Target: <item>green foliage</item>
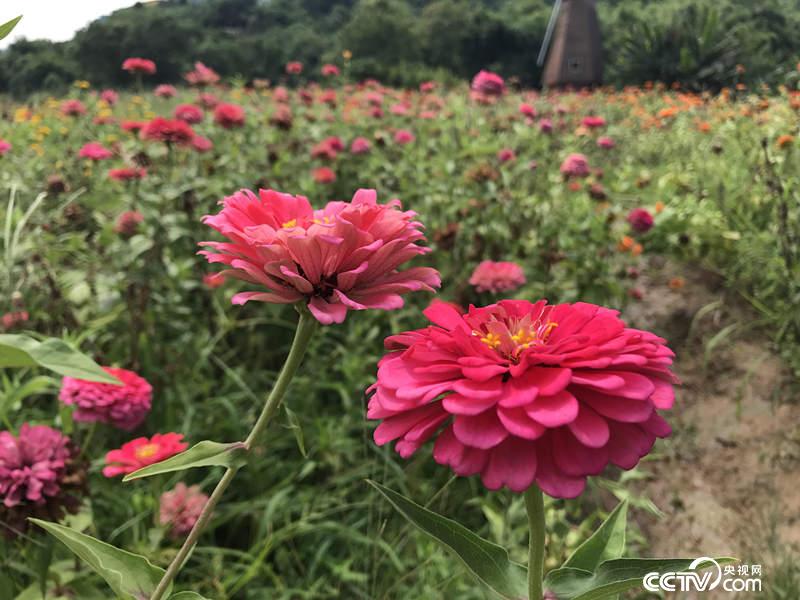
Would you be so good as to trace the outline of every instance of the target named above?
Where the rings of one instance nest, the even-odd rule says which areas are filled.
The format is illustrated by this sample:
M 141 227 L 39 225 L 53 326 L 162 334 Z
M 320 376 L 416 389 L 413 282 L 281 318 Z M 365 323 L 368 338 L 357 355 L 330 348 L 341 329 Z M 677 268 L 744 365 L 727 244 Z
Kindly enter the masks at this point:
M 121 385 L 118 380 L 107 373 L 90 358 L 82 354 L 61 340 L 51 338 L 40 341 L 24 335 L 10 334 L 0 334 L 0 368 L 42 367 L 64 376 L 116 385 Z
M 240 442 L 225 444 L 206 440 L 198 443 L 185 451 L 170 458 L 138 470 L 125 476 L 123 481 L 127 481 L 144 478 L 166 473 L 179 472 L 187 469 L 214 466 L 223 466 L 227 467 L 243 464 L 244 444 Z

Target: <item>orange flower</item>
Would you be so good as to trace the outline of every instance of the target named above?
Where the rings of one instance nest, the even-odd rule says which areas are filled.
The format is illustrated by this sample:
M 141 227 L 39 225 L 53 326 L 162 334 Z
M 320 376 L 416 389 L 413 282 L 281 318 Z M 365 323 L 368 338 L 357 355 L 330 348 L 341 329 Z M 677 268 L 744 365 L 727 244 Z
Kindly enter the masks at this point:
M 664 210 L 665 206 L 663 202 L 659 201 L 655 204 L 654 210 L 656 214 L 659 214 Z
M 670 289 L 677 290 L 682 289 L 685 285 L 685 279 L 680 276 L 671 278 L 668 284 Z
M 701 121 L 697 123 L 697 128 L 700 132 L 707 133 L 711 131 L 711 124 L 705 121 Z
M 625 252 L 630 250 L 635 246 L 635 241 L 629 236 L 624 236 L 618 243 L 617 247 L 620 252 Z
M 779 148 L 784 148 L 791 145 L 794 141 L 795 138 L 792 135 L 786 134 L 779 136 L 776 143 Z
M 643 247 L 641 243 L 635 243 L 635 244 L 631 250 L 631 252 L 634 256 L 638 256 L 642 254 L 643 250 Z

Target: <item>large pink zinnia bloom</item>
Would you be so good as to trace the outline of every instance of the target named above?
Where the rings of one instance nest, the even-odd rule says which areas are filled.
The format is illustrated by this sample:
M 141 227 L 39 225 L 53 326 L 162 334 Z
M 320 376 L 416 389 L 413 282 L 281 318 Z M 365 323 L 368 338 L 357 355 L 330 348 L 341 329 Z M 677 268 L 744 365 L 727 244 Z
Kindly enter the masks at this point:
M 401 211 L 399 199 L 379 205 L 375 191 L 362 189 L 356 192 L 351 202 L 329 202 L 322 210 L 313 210 L 307 198 L 268 190 L 260 190 L 258 195 L 246 189 L 222 200 L 223 210 L 216 215 L 204 217 L 204 222 L 228 238 L 228 242 L 202 242 L 212 250 L 201 251 L 211 263 L 220 262 L 232 267 L 226 274 L 265 287 L 266 291 L 241 292 L 233 297 L 233 304 L 243 304 L 249 300 L 279 303 L 306 302 L 312 314 L 323 324 L 342 323 L 348 310 L 379 309 L 389 310 L 403 307 L 402 294 L 423 289 L 430 291 L 441 284 L 438 272 L 431 268 L 419 267 L 398 271 L 398 267 L 429 249 L 416 243 L 425 239 L 414 211 Z
M 131 371 L 119 368 L 104 367 L 105 371 L 119 380 L 123 385 L 116 385 L 89 381 L 67 377 L 63 377 L 59 397 L 64 404 L 76 406 L 73 419 L 82 422 L 103 422 L 128 431 L 133 430 L 143 422 L 150 410 L 152 399 L 152 387 L 145 379 Z
M 382 420 L 373 437 L 380 446 L 397 439 L 396 450 L 407 458 L 435 434 L 434 459 L 462 476 L 481 474 L 484 485 L 493 490 L 505 486 L 519 493 L 535 483 L 552 497 L 575 497 L 583 491 L 587 475 L 597 475 L 610 463 L 629 470 L 650 451 L 657 437 L 666 437 L 672 430 L 656 410 L 669 409 L 673 405 L 675 376 L 670 371 L 673 354 L 662 339 L 649 332 L 627 328 L 616 311 L 586 303 L 552 305 L 508 300 L 482 308 L 472 307 L 464 316 L 447 303 L 435 302 L 424 313 L 434 325 L 387 338 L 388 353 L 379 363 L 377 381 L 372 387 L 367 417 Z

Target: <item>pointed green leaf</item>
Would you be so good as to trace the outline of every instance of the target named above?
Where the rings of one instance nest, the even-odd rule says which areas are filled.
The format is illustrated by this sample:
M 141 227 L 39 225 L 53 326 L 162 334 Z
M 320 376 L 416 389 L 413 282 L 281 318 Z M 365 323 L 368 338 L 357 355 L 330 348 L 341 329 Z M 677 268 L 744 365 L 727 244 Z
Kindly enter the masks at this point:
M 301 454 L 304 458 L 307 457 L 307 452 L 305 446 L 303 430 L 298 418 L 294 412 L 285 405 L 282 405 L 286 413 L 288 421 L 288 428 L 292 430 L 297 444 Z
M 0 40 L 1 40 L 8 36 L 13 30 L 21 19 L 23 15 L 19 15 L 19 16 L 1 25 L 0 26 Z
M 186 470 L 192 468 L 214 466 L 223 466 L 227 467 L 243 465 L 246 452 L 246 447 L 243 442 L 223 443 L 205 440 L 200 442 L 183 452 L 158 463 L 150 465 L 127 475 L 123 478 L 125 482 L 136 479 L 167 473 Z
M 44 529 L 64 544 L 107 582 L 115 593 L 126 600 L 145 600 L 149 598 L 164 574 L 164 570 L 155 566 L 145 557 L 126 551 L 64 526 L 49 522 L 31 518 L 30 520 Z
M 599 565 L 594 573 L 580 569 L 564 567 L 551 571 L 546 575 L 544 584 L 545 588 L 551 591 L 561 600 L 596 600 L 607 599 L 621 592 L 642 587 L 644 578 L 648 573 L 686 570 L 695 559 L 687 558 L 641 559 L 623 558 L 606 561 Z M 719 565 L 735 562 L 736 558 L 715 558 Z M 702 563 L 698 569 L 708 568 L 713 563 Z
M 380 493 L 408 520 L 419 529 L 453 552 L 468 570 L 481 582 L 500 596 L 509 600 L 523 598 L 527 595 L 527 572 L 525 567 L 511 561 L 505 549 L 478 536 L 456 522 L 441 516 L 417 504 L 400 494 L 373 481 L 367 481 Z
M 60 339 L 48 338 L 41 342 L 28 336 L 13 334 L 0 334 L 0 368 L 13 367 L 26 367 L 41 366 L 62 375 L 90 381 L 120 385 L 120 381 L 105 371 L 91 359 L 76 350 Z
M 193 591 L 183 591 L 169 597 L 169 600 L 207 600 L 206 598 Z
M 622 557 L 625 548 L 627 513 L 628 501 L 623 501 L 613 510 L 599 528 L 582 544 L 574 552 L 562 566 L 594 572 L 598 565 L 608 560 Z

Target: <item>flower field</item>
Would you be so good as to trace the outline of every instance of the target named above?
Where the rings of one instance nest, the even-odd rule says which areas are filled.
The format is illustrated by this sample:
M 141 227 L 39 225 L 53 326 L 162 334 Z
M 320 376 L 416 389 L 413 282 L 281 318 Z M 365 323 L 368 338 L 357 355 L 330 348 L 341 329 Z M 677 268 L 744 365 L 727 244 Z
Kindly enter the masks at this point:
M 707 420 L 733 419 L 721 438 L 728 462 L 751 450 L 736 428 L 747 419 L 753 379 L 774 427 L 796 416 L 790 391 L 800 373 L 800 92 L 739 87 L 716 95 L 687 93 L 658 85 L 592 92 L 528 92 L 483 71 L 468 86 L 426 82 L 416 91 L 351 81 L 333 64 L 317 75 L 289 62 L 284 81 L 230 83 L 198 62 L 183 86 L 147 86 L 148 60 L 128 59 L 134 92 L 96 89 L 79 81 L 67 97 L 0 100 L 0 598 L 522 598 L 515 575 L 499 579 L 468 562 L 463 566 L 424 531 L 420 506 L 403 504 L 409 499 L 508 550 L 511 565 L 535 572 L 536 514 L 548 525 L 537 588 L 532 575 L 522 588 L 546 598 L 585 598 L 540 572 L 578 564 L 579 547 L 608 516 L 609 528 L 625 509 L 612 510 L 618 500 L 628 502 L 628 556 L 654 557 L 653 549 L 765 562 L 765 598 L 797 598 L 798 574 L 765 553 L 773 542 L 766 529 L 726 545 L 709 534 L 693 546 L 670 548 L 658 523 L 693 508 L 675 503 L 690 497 L 691 478 L 671 477 L 674 469 L 693 470 Z M 133 592 L 88 561 L 88 567 L 27 518 L 58 523 L 143 557 L 174 590 L 145 585 Z M 20 363 L 14 351 L 31 353 L 37 339 L 59 338 L 89 358 L 88 378 Z M 781 468 L 758 467 L 769 477 L 798 482 L 797 429 L 768 431 L 781 445 Z M 710 388 L 722 386 L 721 415 L 685 416 Z M 778 528 L 778 556 L 792 556 L 793 534 Z M 775 493 L 773 517 L 788 521 L 783 492 Z M 724 364 L 745 370 L 725 384 Z M 778 365 L 767 382 L 764 364 Z

